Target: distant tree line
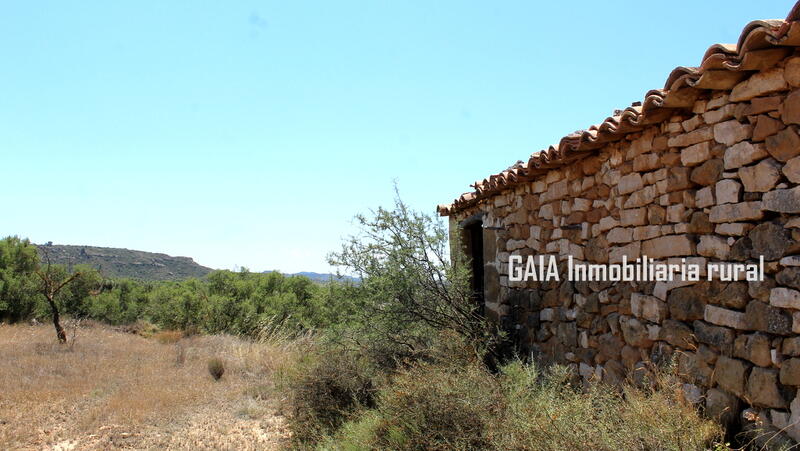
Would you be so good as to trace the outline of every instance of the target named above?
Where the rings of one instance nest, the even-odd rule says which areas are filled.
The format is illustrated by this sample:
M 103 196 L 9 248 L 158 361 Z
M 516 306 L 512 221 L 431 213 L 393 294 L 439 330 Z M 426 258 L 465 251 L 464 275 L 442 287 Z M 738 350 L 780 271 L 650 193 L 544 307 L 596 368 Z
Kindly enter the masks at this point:
M 332 327 L 344 321 L 343 316 L 354 307 L 348 292 L 355 288 L 347 283 L 318 284 L 303 276 L 285 276 L 277 272 L 255 273 L 244 270 L 238 272 L 216 271 L 201 279 L 194 278 L 181 281 L 150 282 L 128 279 L 106 279 L 98 270 L 81 264 L 70 268 L 47 263 L 46 250 L 41 258 L 35 246 L 27 240 L 12 236 L 0 240 L 0 322 L 16 322 L 34 319 L 50 321 L 54 315 L 91 319 L 115 325 L 129 324 L 142 319 L 164 329 L 193 330 L 200 333 L 229 333 L 243 335 L 253 334 L 267 322 L 297 331 Z

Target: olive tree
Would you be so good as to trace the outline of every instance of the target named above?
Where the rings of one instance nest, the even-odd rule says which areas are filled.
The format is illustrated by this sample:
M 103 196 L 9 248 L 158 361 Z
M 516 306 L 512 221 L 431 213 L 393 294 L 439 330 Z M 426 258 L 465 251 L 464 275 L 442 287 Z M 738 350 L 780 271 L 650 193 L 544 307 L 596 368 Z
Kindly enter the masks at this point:
M 99 294 L 103 287 L 99 273 L 88 267 L 81 267 L 77 270 L 68 269 L 61 265 L 52 264 L 50 254 L 46 246 L 38 247 L 44 263 L 37 265 L 34 272 L 40 280 L 39 293 L 43 295 L 48 305 L 58 341 L 62 343 L 67 343 L 67 335 L 61 324 L 61 307 L 63 306 L 76 312 L 79 307 L 77 304 L 84 301 L 87 297 Z M 74 293 L 70 292 L 73 284 L 76 288 Z

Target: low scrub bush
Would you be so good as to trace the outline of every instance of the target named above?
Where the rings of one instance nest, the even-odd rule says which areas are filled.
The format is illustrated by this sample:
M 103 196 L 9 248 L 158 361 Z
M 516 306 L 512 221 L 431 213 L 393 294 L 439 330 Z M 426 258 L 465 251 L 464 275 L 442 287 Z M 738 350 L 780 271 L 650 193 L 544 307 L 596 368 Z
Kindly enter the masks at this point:
M 628 385 L 614 387 L 604 384 L 576 385 L 574 375 L 567 367 L 555 366 L 540 371 L 536 365 L 516 361 L 502 367 L 499 373 L 490 373 L 476 360 L 468 364 L 463 361 L 454 364 L 446 362 L 422 363 L 404 370 L 380 391 L 375 408 L 362 412 L 359 416 L 344 424 L 321 444 L 319 448 L 334 450 L 356 450 L 365 449 L 398 450 L 438 449 L 457 450 L 564 450 L 568 449 L 621 450 L 653 449 L 664 450 L 685 450 L 706 449 L 722 438 L 722 431 L 715 423 L 700 416 L 694 407 L 682 399 L 677 380 L 668 375 L 660 375 L 654 388 L 641 389 Z
M 496 444 L 499 449 L 542 450 L 583 449 L 606 450 L 631 449 L 687 450 L 704 449 L 723 436 L 721 428 L 713 422 L 702 418 L 695 407 L 683 398 L 678 379 L 669 373 L 657 372 L 647 388 L 638 388 L 625 382 L 620 388 L 597 382 L 585 387 L 574 385 L 574 376 L 566 367 L 554 366 L 540 372 L 536 366 L 514 362 L 504 367 L 500 379 L 500 385 L 509 404 Z
M 377 372 L 371 363 L 354 352 L 338 349 L 327 349 L 317 354 L 308 356 L 288 371 L 285 377 L 291 408 L 291 413 L 289 425 L 293 432 L 293 437 L 298 444 L 308 444 L 317 442 L 323 437 L 334 432 L 345 422 L 352 419 L 364 410 L 374 407 L 377 383 Z
M 119 329 L 120 331 L 133 334 L 138 335 L 145 338 L 150 338 L 159 332 L 159 327 L 155 325 L 146 320 L 140 319 L 130 324 L 122 326 Z
M 208 370 L 212 377 L 217 381 L 221 379 L 225 372 L 225 368 L 224 363 L 221 359 L 217 358 L 211 358 L 208 363 Z
M 395 450 L 444 449 L 470 450 L 491 448 L 496 427 L 506 409 L 506 400 L 496 386 L 495 378 L 478 365 L 462 366 L 420 364 L 398 376 L 392 385 L 381 393 L 379 406 L 380 420 L 375 423 L 374 441 L 378 448 Z

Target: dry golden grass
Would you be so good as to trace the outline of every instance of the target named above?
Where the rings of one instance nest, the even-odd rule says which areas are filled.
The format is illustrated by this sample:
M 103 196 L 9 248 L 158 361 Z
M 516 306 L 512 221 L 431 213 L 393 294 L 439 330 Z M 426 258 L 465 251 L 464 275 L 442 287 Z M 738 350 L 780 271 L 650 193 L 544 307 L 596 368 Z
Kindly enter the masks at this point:
M 275 413 L 277 403 L 270 389 L 272 373 L 298 356 L 300 340 L 264 340 L 259 343 L 246 342 L 230 336 L 196 336 L 166 343 L 96 325 L 90 325 L 74 330 L 78 339 L 67 345 L 57 345 L 52 326 L 0 325 L 0 449 L 240 449 L 277 449 L 286 441 L 287 434 L 282 417 Z M 225 363 L 225 373 L 220 381 L 214 381 L 207 369 L 208 360 L 219 357 Z
M 175 330 L 164 330 L 166 331 L 161 331 L 154 334 L 153 337 L 155 339 L 160 343 L 165 344 L 172 344 L 176 343 L 181 340 L 184 336 L 183 332 Z

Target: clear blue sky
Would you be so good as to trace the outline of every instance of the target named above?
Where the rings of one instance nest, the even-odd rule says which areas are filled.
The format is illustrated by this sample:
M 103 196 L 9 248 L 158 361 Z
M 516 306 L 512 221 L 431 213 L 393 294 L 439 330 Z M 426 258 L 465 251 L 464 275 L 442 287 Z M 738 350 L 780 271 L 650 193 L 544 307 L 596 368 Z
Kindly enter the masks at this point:
M 640 100 L 648 89 L 660 88 L 675 65 L 697 65 L 709 44 L 736 41 L 743 26 L 752 19 L 784 18 L 794 2 L 713 1 L 635 2 L 339 1 L 331 2 L 179 1 L 157 2 L 41 1 L 3 2 L 0 18 L 0 166 L 1 236 L 16 234 L 38 242 L 122 247 L 190 256 L 210 267 L 326 271 L 325 255 L 352 231 L 352 215 L 392 201 L 392 182 L 397 179 L 403 197 L 414 207 L 430 211 L 468 189 L 469 184 L 559 140 L 561 136 L 603 120 L 614 110 Z

